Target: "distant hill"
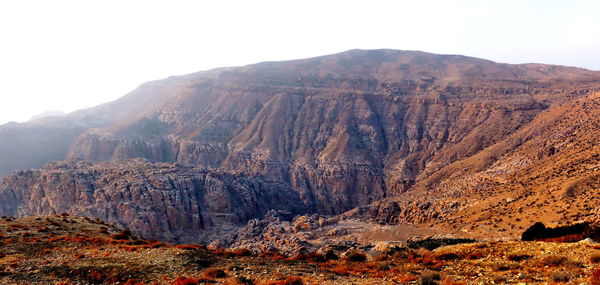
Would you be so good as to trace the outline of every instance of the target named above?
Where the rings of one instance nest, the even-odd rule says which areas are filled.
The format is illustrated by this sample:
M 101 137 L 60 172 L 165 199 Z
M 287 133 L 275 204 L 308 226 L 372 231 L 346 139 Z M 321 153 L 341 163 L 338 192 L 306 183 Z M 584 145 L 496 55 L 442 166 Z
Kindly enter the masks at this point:
M 32 116 L 29 121 L 32 121 L 44 118 L 51 117 L 61 117 L 65 115 L 66 115 L 66 113 L 61 111 L 51 110 L 49 111 L 45 111 L 39 114 Z

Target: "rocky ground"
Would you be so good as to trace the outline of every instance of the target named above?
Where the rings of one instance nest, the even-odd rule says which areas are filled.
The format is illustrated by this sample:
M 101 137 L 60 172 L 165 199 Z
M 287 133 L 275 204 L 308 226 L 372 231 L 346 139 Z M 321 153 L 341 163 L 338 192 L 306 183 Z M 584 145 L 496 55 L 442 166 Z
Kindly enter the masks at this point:
M 415 241 L 404 244 L 385 243 L 369 244 L 352 242 L 334 244 L 312 253 L 287 256 L 274 252 L 255 253 L 242 247 L 235 250 L 208 249 L 197 245 L 176 245 L 136 238 L 129 233 L 98 220 L 59 215 L 51 216 L 19 218 L 4 217 L 0 219 L 0 284 L 247 284 L 476 284 L 492 284 L 501 283 L 534 284 L 564 283 L 575 284 L 600 284 L 600 245 L 589 240 L 572 243 L 534 242 L 472 242 L 438 247 L 458 240 L 437 240 Z

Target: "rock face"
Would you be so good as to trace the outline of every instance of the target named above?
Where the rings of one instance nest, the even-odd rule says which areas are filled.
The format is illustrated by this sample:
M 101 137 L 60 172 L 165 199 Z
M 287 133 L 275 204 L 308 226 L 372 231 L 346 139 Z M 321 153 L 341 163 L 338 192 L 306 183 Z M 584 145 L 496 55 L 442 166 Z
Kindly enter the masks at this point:
M 3 179 L 0 185 L 0 214 L 5 215 L 36 215 L 59 214 L 65 212 L 76 215 L 98 217 L 123 227 L 127 227 L 146 237 L 177 242 L 208 242 L 221 232 L 224 232 L 250 219 L 264 216 L 267 211 L 273 209 L 283 209 L 295 214 L 307 211 L 296 193 L 283 183 L 268 181 L 259 177 L 246 177 L 228 174 L 221 171 L 212 171 L 178 166 L 174 164 L 154 164 L 141 160 L 132 160 L 120 163 L 103 163 L 95 165 L 83 162 L 69 162 L 53 163 L 40 170 L 21 171 L 12 176 Z
M 460 206 L 452 202 L 431 204 L 423 192 L 412 193 L 409 189 L 434 189 L 438 183 L 429 183 L 431 177 L 450 177 L 446 170 L 521 131 L 547 109 L 600 89 L 600 73 L 576 68 L 534 64 L 510 65 L 461 56 L 428 54 L 423 52 L 384 50 L 353 50 L 344 53 L 308 59 L 280 62 L 269 62 L 240 67 L 218 69 L 147 83 L 119 100 L 57 119 L 60 124 L 79 126 L 61 140 L 48 143 L 52 136 L 35 142 L 48 156 L 19 165 L 7 165 L 3 159 L 0 163 L 4 172 L 27 167 L 39 167 L 41 161 L 60 157 L 97 162 L 110 161 L 105 172 L 100 165 L 88 166 L 98 172 L 93 177 L 85 176 L 86 197 L 100 195 L 102 187 L 113 185 L 112 176 L 104 186 L 95 185 L 96 177 L 127 170 L 127 164 L 119 165 L 127 159 L 142 158 L 155 163 L 178 163 L 185 177 L 192 177 L 188 169 L 196 169 L 203 173 L 226 173 L 227 179 L 218 183 L 225 189 L 237 179 L 249 179 L 246 198 L 255 202 L 227 202 L 231 205 L 244 205 L 242 213 L 237 207 L 224 207 L 221 212 L 243 223 L 252 218 L 258 218 L 270 208 L 279 208 L 306 213 L 337 214 L 393 196 L 403 195 L 402 201 L 376 208 L 357 210 L 350 215 L 365 216 L 378 223 L 393 223 L 401 221 L 426 222 Z M 66 188 L 80 186 L 68 177 L 80 174 L 75 170 L 57 170 L 68 186 L 50 187 L 37 177 L 46 171 L 20 172 L 6 180 L 0 195 L 24 203 L 16 209 L 12 204 L 0 206 L 5 213 L 26 214 L 67 210 L 84 212 L 79 200 L 72 203 L 61 203 L 57 193 L 77 192 Z M 119 196 L 111 200 L 96 200 L 84 211 L 147 232 L 167 231 L 175 239 L 188 235 L 158 224 L 165 221 L 143 221 L 120 218 L 139 212 L 137 197 L 128 204 Z M 195 187 L 206 178 L 195 177 L 177 184 L 164 183 L 164 196 Z M 19 144 L 0 142 L 0 151 L 14 153 L 12 161 L 25 157 L 14 150 Z M 203 219 L 188 217 L 174 222 L 179 229 Z M 42 204 L 29 198 L 29 192 L 46 197 L 58 196 Z M 171 205 L 161 205 L 149 209 L 141 206 L 146 213 L 163 212 Z M 161 174 L 135 178 L 164 180 Z M 173 166 L 172 182 L 179 174 L 178 166 Z M 129 188 L 116 185 L 111 188 L 118 192 Z M 47 152 L 43 147 L 46 143 L 56 150 Z M 118 206 L 123 213 L 108 213 Z M 198 209 L 210 209 L 209 201 Z M 286 199 L 278 199 L 275 193 L 281 193 Z M 9 127 L 1 126 L 0 135 Z M 42 129 L 49 123 L 39 122 Z M 20 130 L 27 126 L 12 126 Z M 190 227 L 189 232 L 201 229 Z

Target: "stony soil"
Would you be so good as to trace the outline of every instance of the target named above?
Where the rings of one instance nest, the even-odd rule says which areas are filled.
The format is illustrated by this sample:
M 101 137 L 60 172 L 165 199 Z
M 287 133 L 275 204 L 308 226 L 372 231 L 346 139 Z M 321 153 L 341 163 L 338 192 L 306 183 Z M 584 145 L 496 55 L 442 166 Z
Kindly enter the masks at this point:
M 0 284 L 438 284 L 496 284 L 501 283 L 534 284 L 564 283 L 575 284 L 600 284 L 600 245 L 590 241 L 570 243 L 523 242 L 473 243 L 441 247 L 431 251 L 423 248 L 392 247 L 379 245 L 375 248 L 367 246 L 348 249 L 335 249 L 323 255 L 315 254 L 287 257 L 274 253 L 255 256 L 244 250 L 231 251 L 217 250 L 208 250 L 201 246 L 191 245 L 175 245 L 139 239 L 101 221 L 67 216 L 15 218 L 0 218 Z

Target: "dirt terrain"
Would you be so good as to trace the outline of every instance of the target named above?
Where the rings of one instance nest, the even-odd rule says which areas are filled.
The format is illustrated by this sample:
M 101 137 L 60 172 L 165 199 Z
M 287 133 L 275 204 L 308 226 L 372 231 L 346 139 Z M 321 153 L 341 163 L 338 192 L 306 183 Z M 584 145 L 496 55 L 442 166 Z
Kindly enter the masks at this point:
M 21 218 L 0 218 L 0 284 L 220 284 L 439 284 L 496 284 L 503 283 L 526 284 L 600 284 L 600 245 L 589 240 L 572 243 L 540 242 L 474 242 L 438 247 L 440 241 L 416 242 L 407 247 L 381 244 L 351 248 L 333 248 L 324 252 L 289 257 L 274 253 L 253 254 L 249 250 L 239 249 L 234 251 L 210 250 L 198 245 L 175 245 L 136 238 L 129 233 L 98 220 L 61 215 Z

